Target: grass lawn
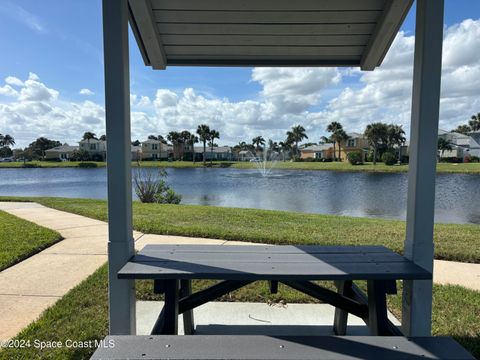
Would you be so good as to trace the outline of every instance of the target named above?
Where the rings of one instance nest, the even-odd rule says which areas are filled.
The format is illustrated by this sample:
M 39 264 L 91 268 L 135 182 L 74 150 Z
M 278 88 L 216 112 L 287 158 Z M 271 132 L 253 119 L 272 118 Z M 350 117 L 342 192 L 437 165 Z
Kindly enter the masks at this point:
M 34 339 L 49 341 L 55 340 L 64 342 L 68 339 L 79 341 L 102 339 L 108 332 L 107 297 L 107 268 L 105 265 L 78 286 L 72 290 L 52 307 L 43 313 L 40 319 L 29 326 L 17 336 L 17 339 L 29 340 L 33 343 Z M 452 336 L 475 356 L 480 357 L 480 323 L 477 318 L 480 311 L 480 292 L 469 290 L 456 286 L 446 286 L 434 285 L 432 328 L 434 335 L 441 335 Z M 278 295 L 269 295 L 266 283 L 258 282 L 225 296 L 222 300 L 227 301 L 251 301 L 260 302 L 285 300 L 288 306 L 288 302 L 313 302 L 312 300 L 293 290 L 288 290 L 280 285 Z M 88 359 L 95 349 L 89 348 L 66 349 L 68 348 L 42 350 L 31 348 L 26 349 L 6 349 L 0 352 L 0 360 L 21 359 Z M 152 287 L 151 282 L 137 282 L 137 299 L 150 300 Z M 389 297 L 389 308 L 398 316 L 401 311 L 401 294 Z M 198 289 L 206 284 L 197 282 L 193 287 Z
M 59 233 L 14 216 L 0 210 L 0 271 L 19 262 L 32 255 L 46 248 L 62 239 Z
M 354 166 L 346 162 L 302 162 L 278 161 L 275 167 L 279 169 L 294 170 L 309 170 L 318 171 L 327 170 L 331 171 L 354 172 L 362 171 L 369 172 L 395 173 L 408 171 L 408 165 L 401 165 L 387 166 L 381 162 L 374 166 L 371 162 L 363 165 Z M 444 173 L 459 173 L 480 174 L 480 163 L 463 163 L 459 164 L 443 163 L 437 164 L 437 172 Z M 198 162 L 194 163 L 189 161 L 175 161 L 171 162 L 165 161 L 142 161 L 139 166 L 146 167 L 185 168 L 203 167 L 203 162 Z M 215 168 L 224 168 L 255 169 L 255 164 L 248 162 L 240 162 L 214 161 L 211 166 Z M 26 163 L 34 166 L 47 168 L 54 167 L 78 167 L 79 162 L 60 162 L 38 161 L 34 161 Z M 23 162 L 13 162 L 9 163 L 0 163 L 0 168 L 18 168 L 23 166 Z M 106 162 L 96 162 L 98 167 L 102 167 L 106 166 Z M 132 166 L 137 167 L 138 162 L 132 162 Z M 206 166 L 210 166 L 209 161 Z
M 297 213 L 291 212 L 190 205 L 169 205 L 133 203 L 134 228 L 144 233 L 177 235 L 280 244 L 362 245 L 384 245 L 401 253 L 405 236 L 405 222 L 391 220 Z M 435 258 L 476 263 L 480 263 L 480 225 L 435 224 Z M 107 203 L 103 200 L 56 198 L 10 198 L 0 197 L 0 201 L 5 200 L 32 200 L 49 207 L 107 221 Z

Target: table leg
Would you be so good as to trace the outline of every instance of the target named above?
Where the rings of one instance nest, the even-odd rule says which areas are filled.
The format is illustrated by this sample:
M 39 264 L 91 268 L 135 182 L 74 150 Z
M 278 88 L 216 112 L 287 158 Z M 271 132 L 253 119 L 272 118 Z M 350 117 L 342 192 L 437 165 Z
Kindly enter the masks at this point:
M 386 298 L 387 288 L 384 281 L 367 280 L 368 296 L 368 324 L 371 335 L 379 336 L 391 334 L 389 330 L 387 313 Z
M 194 322 L 193 309 L 191 309 L 184 312 L 183 312 L 184 334 L 187 335 L 192 335 L 194 332 Z M 183 298 L 192 294 L 191 280 L 181 280 L 180 285 L 180 297 Z
M 334 322 L 333 329 L 336 335 L 346 335 L 348 316 L 348 312 L 342 309 L 337 307 L 335 310 Z M 349 297 L 353 296 L 352 295 L 352 280 L 342 280 L 336 282 L 337 290 L 338 294 Z
M 178 319 L 179 311 L 178 313 L 179 295 L 179 280 L 165 280 L 164 284 L 165 288 L 165 302 L 163 314 L 164 320 L 162 329 L 160 334 L 167 335 L 178 335 Z

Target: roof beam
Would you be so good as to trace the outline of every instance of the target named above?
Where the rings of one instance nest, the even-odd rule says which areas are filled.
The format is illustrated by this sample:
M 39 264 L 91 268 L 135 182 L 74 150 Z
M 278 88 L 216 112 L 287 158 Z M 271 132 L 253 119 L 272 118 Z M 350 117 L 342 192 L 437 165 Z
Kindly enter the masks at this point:
M 361 70 L 373 70 L 376 66 L 380 65 L 396 35 L 414 0 L 388 0 L 385 9 L 363 54 L 361 62 Z
M 144 60 L 148 59 L 148 61 L 153 68 L 154 69 L 166 69 L 166 57 L 162 42 L 155 21 L 150 0 L 130 0 L 129 4 L 135 23 L 131 25 L 136 37 L 140 36 L 143 42 L 143 47 L 146 54 L 142 54 Z

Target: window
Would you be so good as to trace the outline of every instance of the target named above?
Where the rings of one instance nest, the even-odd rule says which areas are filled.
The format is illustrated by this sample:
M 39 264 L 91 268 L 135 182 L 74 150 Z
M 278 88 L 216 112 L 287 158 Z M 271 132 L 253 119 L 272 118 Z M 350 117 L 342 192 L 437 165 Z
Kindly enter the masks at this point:
M 96 144 L 90 144 L 90 150 L 96 150 Z
M 158 144 L 152 144 L 152 150 L 158 150 Z
M 355 139 L 348 139 L 347 143 L 347 147 L 354 147 L 356 146 L 356 142 Z

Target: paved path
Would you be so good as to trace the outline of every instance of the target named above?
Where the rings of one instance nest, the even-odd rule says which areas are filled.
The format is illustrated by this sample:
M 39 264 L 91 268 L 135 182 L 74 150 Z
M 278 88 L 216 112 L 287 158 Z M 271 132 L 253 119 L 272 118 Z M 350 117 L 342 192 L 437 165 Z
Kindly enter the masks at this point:
M 27 325 L 36 319 L 40 314 L 107 261 L 107 244 L 108 228 L 105 222 L 53 209 L 34 203 L 8 202 L 0 202 L 0 209 L 19 217 L 45 227 L 58 231 L 65 239 L 12 267 L 0 272 L 0 340 L 11 338 Z M 434 281 L 443 284 L 449 283 L 462 285 L 480 291 L 480 264 L 467 264 L 435 260 Z M 228 241 L 211 239 L 145 234 L 134 232 L 136 249 L 140 249 L 147 244 L 190 244 L 194 243 L 227 245 L 244 244 L 246 242 Z

